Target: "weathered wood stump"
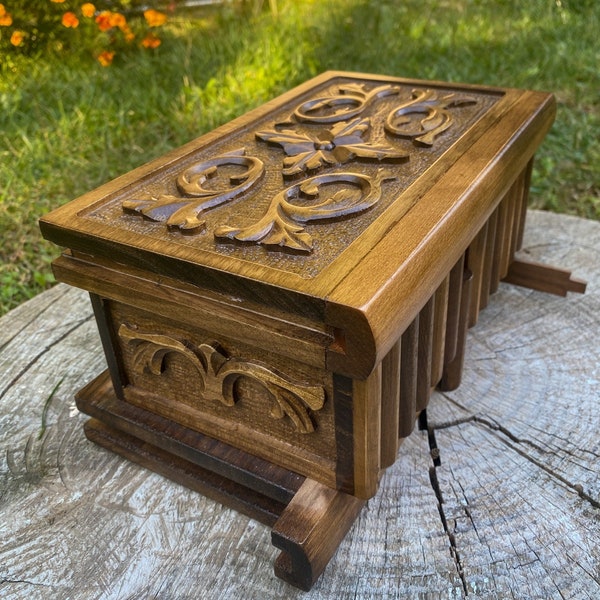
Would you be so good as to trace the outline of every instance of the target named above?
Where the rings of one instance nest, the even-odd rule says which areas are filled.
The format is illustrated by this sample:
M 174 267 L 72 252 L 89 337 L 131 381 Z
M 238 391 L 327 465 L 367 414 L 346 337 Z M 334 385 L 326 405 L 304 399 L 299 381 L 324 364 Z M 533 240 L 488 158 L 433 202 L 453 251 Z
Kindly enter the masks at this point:
M 378 494 L 370 500 L 311 593 L 304 594 L 269 573 L 278 550 L 269 544 L 269 528 L 96 446 L 85 438 L 82 425 L 86 418 L 75 409 L 74 393 L 104 369 L 104 358 L 86 293 L 60 284 L 0 319 L 0 597 L 5 598 L 348 598 L 600 598 L 600 412 L 599 408 L 600 223 L 530 210 L 523 253 L 527 259 L 563 265 L 588 282 L 587 293 L 565 299 L 504 284 L 469 333 L 462 383 L 456 391 L 433 394 L 428 410 L 428 431 L 415 431 L 400 448 L 397 462 L 386 471 Z

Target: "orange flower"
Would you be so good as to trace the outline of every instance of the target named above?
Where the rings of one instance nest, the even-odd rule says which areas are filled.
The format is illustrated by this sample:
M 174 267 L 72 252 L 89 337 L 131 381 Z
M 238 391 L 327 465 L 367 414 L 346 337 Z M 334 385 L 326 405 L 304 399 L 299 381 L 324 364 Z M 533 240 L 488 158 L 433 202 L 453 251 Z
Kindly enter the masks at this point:
M 10 39 L 10 43 L 14 46 L 21 46 L 23 42 L 25 35 L 25 33 L 21 31 L 17 30 L 15 30 L 12 34 Z
M 76 15 L 72 12 L 65 12 L 62 17 L 62 26 L 69 28 L 77 28 L 79 24 L 79 21 Z
M 0 26 L 11 26 L 13 21 L 12 17 L 6 10 L 3 4 L 0 4 Z
M 64 3 L 65 0 L 50 0 L 54 3 Z
M 84 17 L 89 18 L 93 17 L 95 13 L 96 9 L 93 3 L 84 3 L 81 7 L 81 12 Z
M 121 28 L 121 30 L 123 34 L 126 41 L 129 42 L 133 41 L 135 39 L 135 35 L 131 29 L 130 30 L 129 26 L 125 25 L 125 26 Z
M 120 13 L 112 12 L 109 17 L 110 25 L 113 27 L 117 27 L 123 29 L 127 25 L 125 16 Z
M 167 20 L 167 15 L 163 13 L 153 9 L 149 9 L 144 12 L 144 16 L 147 22 L 150 27 L 155 27 L 163 25 Z
M 95 17 L 95 21 L 97 24 L 100 31 L 107 31 L 113 27 L 110 22 L 111 12 L 106 10 L 101 12 Z
M 99 54 L 97 58 L 100 63 L 103 67 L 107 67 L 110 66 L 113 60 L 115 53 L 116 52 L 112 51 L 105 50 Z
M 144 48 L 147 48 L 151 49 L 156 48 L 161 44 L 161 40 L 153 34 L 149 33 L 142 41 L 141 43 Z

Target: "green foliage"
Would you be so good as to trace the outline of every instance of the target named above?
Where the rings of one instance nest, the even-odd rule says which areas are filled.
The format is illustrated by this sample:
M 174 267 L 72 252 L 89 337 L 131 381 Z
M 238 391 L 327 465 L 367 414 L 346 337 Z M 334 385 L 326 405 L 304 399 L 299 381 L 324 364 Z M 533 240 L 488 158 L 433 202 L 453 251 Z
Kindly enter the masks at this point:
M 531 194 L 532 206 L 594 218 L 600 218 L 600 78 L 597 33 L 600 29 L 600 4 L 583 0 L 428 0 L 278 0 L 276 13 L 264 1 L 262 11 L 258 2 L 245 6 L 228 2 L 217 8 L 177 12 L 164 27 L 163 44 L 151 52 L 140 51 L 116 56 L 112 66 L 103 69 L 88 50 L 23 54 L 0 55 L 4 67 L 0 80 L 0 283 L 0 313 L 47 287 L 52 280 L 48 264 L 58 250 L 40 239 L 36 220 L 47 211 L 247 111 L 321 71 L 332 69 L 382 73 L 400 76 L 554 91 L 559 104 L 556 123 L 538 153 Z
M 91 56 L 101 56 L 100 61 L 111 63 L 112 57 L 107 59 L 103 52 L 125 52 L 160 43 L 149 44 L 148 39 L 155 40 L 157 23 L 149 23 L 145 18 L 143 9 L 148 7 L 137 0 L 99 0 L 93 3 L 76 0 L 6 0 L 0 6 L 0 52 L 4 54 L 3 68 L 15 68 L 15 55 L 22 54 L 35 58 L 50 53 L 64 58 L 66 54 L 86 52 Z

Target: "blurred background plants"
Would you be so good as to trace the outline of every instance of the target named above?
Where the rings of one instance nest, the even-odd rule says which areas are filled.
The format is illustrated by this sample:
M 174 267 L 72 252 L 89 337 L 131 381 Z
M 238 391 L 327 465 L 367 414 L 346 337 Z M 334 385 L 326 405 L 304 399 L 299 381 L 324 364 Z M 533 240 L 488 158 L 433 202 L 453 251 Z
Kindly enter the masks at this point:
M 102 66 L 109 66 L 117 52 L 127 50 L 133 47 L 155 48 L 162 43 L 155 30 L 166 23 L 168 17 L 166 13 L 141 4 L 139 0 L 122 0 L 118 1 L 100 0 L 95 3 L 72 0 L 6 0 L 0 7 L 0 50 L 3 54 L 5 66 L 14 65 L 10 53 L 21 53 L 35 58 L 44 53 L 62 54 L 87 51 L 98 59 Z M 176 6 L 172 3 L 165 8 L 172 13 Z
M 59 250 L 40 239 L 36 220 L 44 213 L 262 103 L 319 72 L 330 69 L 383 73 L 398 76 L 554 91 L 558 101 L 557 121 L 537 154 L 531 194 L 531 206 L 596 219 L 600 219 L 600 55 L 600 4 L 594 0 L 332 0 L 247 0 L 206 3 L 199 0 L 173 3 L 97 3 L 95 16 L 104 9 L 122 13 L 137 38 L 133 44 L 118 41 L 113 62 L 107 69 L 98 61 L 98 41 L 82 25 L 98 26 L 78 13 L 82 4 L 45 2 L 76 14 L 80 26 L 66 29 L 31 51 L 13 46 L 3 30 L 0 54 L 0 314 L 52 284 L 49 261 Z M 142 13 L 150 5 L 169 19 L 152 29 Z M 163 42 L 152 49 L 140 44 L 149 30 Z M 15 3 L 5 0 L 3 5 L 9 13 Z M 43 0 L 21 1 L 27 7 Z

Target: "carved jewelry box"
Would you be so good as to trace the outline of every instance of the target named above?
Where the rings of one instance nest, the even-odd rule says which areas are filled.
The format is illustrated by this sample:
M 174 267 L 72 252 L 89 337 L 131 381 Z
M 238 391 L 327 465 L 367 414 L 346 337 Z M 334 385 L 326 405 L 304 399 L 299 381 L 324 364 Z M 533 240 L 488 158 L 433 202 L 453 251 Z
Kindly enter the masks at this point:
M 273 543 L 283 551 L 275 565 L 277 575 L 306 590 L 315 582 L 367 499 L 376 494 L 381 471 L 395 461 L 400 439 L 409 435 L 436 385 L 448 390 L 459 384 L 466 333 L 502 279 L 560 292 L 584 290 L 568 273 L 514 260 L 522 241 L 532 157 L 554 119 L 554 98 L 546 93 L 417 81 L 350 73 L 325 73 L 242 117 L 52 212 L 40 221 L 43 236 L 68 249 L 53 265 L 58 280 L 89 290 L 109 369 L 77 394 L 78 408 L 92 417 L 85 426 L 88 438 L 273 526 Z

